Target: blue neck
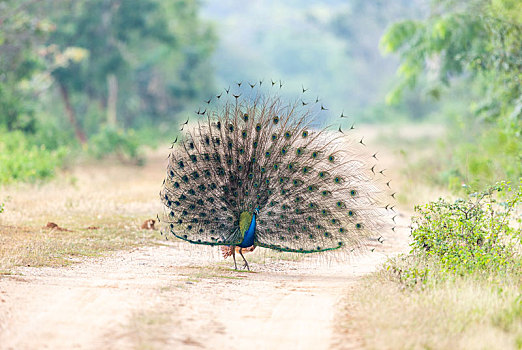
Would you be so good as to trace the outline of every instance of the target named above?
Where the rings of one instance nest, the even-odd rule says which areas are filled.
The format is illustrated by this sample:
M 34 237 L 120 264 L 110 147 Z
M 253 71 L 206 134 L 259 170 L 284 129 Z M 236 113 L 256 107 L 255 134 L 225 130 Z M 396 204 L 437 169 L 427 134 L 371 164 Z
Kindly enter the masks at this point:
M 256 226 L 256 213 L 254 213 L 252 217 L 252 220 L 249 227 L 244 236 L 243 240 L 238 246 L 242 248 L 251 247 L 254 243 L 255 232 Z

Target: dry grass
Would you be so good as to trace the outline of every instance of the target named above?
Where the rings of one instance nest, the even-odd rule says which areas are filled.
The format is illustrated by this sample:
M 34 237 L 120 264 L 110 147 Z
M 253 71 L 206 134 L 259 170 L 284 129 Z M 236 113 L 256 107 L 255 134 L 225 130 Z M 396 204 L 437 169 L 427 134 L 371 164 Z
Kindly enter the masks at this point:
M 81 261 L 80 257 L 97 256 L 108 251 L 131 248 L 140 244 L 149 244 L 156 239 L 156 232 L 129 229 L 107 228 L 95 230 L 76 230 L 71 232 L 59 231 L 54 231 L 46 229 L 35 229 L 11 226 L 0 226 L 1 233 L 0 238 L 0 274 L 11 274 L 11 269 L 17 266 L 65 266 L 71 263 Z
M 166 164 L 166 151 L 150 155 L 147 166 L 143 167 L 106 163 L 82 165 L 68 172 L 64 172 L 51 182 L 39 185 L 19 184 L 1 188 L 0 199 L 6 203 L 5 212 L 0 215 L 0 274 L 10 274 L 15 266 L 62 266 L 79 261 L 81 257 L 96 256 L 108 251 L 131 248 L 138 245 L 152 243 L 161 237 L 158 231 L 147 231 L 138 229 L 144 220 L 155 217 L 162 209 L 158 196 Z M 287 260 L 298 261 L 303 259 L 303 255 L 257 249 L 253 254 L 247 254 L 247 259 L 255 263 L 264 263 L 271 260 Z M 44 227 L 49 222 L 53 222 L 70 231 L 51 230 Z M 231 264 L 233 259 L 229 258 L 223 266 Z M 238 256 L 238 264 L 242 265 L 242 259 Z M 87 229 L 94 226 L 99 229 Z
M 100 255 L 104 252 L 120 249 L 127 249 L 141 244 L 152 243 L 161 237 L 158 231 L 141 230 L 140 225 L 146 219 L 155 218 L 162 208 L 158 196 L 165 167 L 163 154 L 153 154 L 145 168 L 106 163 L 77 166 L 72 172 L 65 172 L 49 183 L 37 185 L 15 185 L 1 188 L 1 199 L 6 203 L 5 210 L 0 216 L 0 274 L 10 273 L 14 266 L 61 266 L 77 261 L 79 257 Z M 53 222 L 70 231 L 51 230 L 44 227 L 49 222 Z M 98 229 L 87 229 L 94 226 Z
M 441 196 L 447 197 L 449 193 L 446 186 L 434 187 L 437 174 L 424 171 L 423 163 L 437 158 L 437 146 L 438 140 L 446 131 L 439 125 L 428 125 L 391 125 L 364 127 L 360 132 L 364 136 L 370 148 L 378 150 L 378 167 L 386 168 L 385 173 L 391 180 L 392 187 L 397 193 L 397 204 L 401 211 L 411 212 L 414 205 L 437 199 Z M 426 168 L 432 169 L 433 164 Z
M 520 281 L 504 280 L 502 284 L 471 277 L 447 281 L 422 289 L 409 289 L 389 280 L 381 273 L 367 277 L 357 288 L 353 297 L 357 300 L 357 305 L 349 312 L 350 326 L 356 329 L 362 336 L 366 347 L 370 349 L 522 349 L 522 300 L 520 296 Z
M 165 332 L 165 328 L 172 328 L 172 317 L 168 312 L 157 309 L 136 311 L 132 314 L 127 325 L 127 337 L 133 349 L 140 350 L 149 350 L 161 348 L 164 348 L 166 344 L 170 343 L 170 332 Z
M 223 262 L 214 265 L 198 266 L 186 267 L 182 269 L 180 274 L 186 277 L 186 282 L 200 282 L 200 280 L 217 278 L 222 279 L 227 279 L 240 280 L 246 277 L 243 275 L 238 275 L 237 271 L 233 270 L 228 265 L 224 265 Z M 242 271 L 242 273 L 253 273 L 255 272 Z

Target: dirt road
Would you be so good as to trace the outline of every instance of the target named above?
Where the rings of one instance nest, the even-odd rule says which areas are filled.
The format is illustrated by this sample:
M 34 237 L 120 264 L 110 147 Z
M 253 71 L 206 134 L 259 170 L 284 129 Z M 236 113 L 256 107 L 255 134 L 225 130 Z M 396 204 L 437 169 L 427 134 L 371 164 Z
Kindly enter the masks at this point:
M 296 260 L 273 260 L 273 254 L 260 249 L 251 256 L 253 273 L 231 271 L 229 260 L 225 266 L 216 249 L 196 247 L 178 242 L 140 248 L 130 252 L 119 252 L 105 258 L 90 260 L 65 268 L 19 268 L 19 275 L 7 276 L 0 279 L 0 349 L 185 349 L 197 348 L 220 349 L 326 349 L 334 347 L 355 348 L 359 346 L 356 334 L 336 335 L 336 319 L 344 317 L 342 307 L 351 287 L 358 277 L 373 270 L 389 254 L 401 249 L 403 238 L 398 236 L 390 238 L 390 244 L 378 247 L 373 253 L 353 258 L 348 262 L 325 261 L 325 257 Z
M 0 349 L 298 349 L 361 348 L 357 334 L 340 324 L 349 317 L 350 290 L 360 276 L 372 271 L 390 255 L 407 249 L 407 217 L 399 215 L 396 233 L 384 234 L 384 245 L 375 241 L 373 253 L 368 248 L 365 255 L 354 257 L 349 261 L 332 259 L 331 255 L 299 257 L 291 254 L 280 254 L 259 248 L 248 256 L 253 273 L 232 271 L 232 259 L 224 262 L 217 249 L 192 245 L 182 242 L 162 241 L 130 251 L 119 251 L 102 258 L 82 258 L 81 262 L 68 267 L 16 267 L 11 275 L 0 276 Z M 114 166 L 84 167 L 73 170 L 76 181 L 68 185 L 52 184 L 39 188 L 15 189 L 12 196 L 16 201 L 3 216 L 7 224 L 14 225 L 20 221 L 39 227 L 52 218 L 73 226 L 79 218 L 97 217 L 101 223 L 148 215 L 160 209 L 156 194 L 163 177 L 166 156 L 163 151 L 150 159 L 146 167 L 137 169 Z M 32 203 L 47 203 L 34 207 L 33 217 L 25 217 L 25 208 Z

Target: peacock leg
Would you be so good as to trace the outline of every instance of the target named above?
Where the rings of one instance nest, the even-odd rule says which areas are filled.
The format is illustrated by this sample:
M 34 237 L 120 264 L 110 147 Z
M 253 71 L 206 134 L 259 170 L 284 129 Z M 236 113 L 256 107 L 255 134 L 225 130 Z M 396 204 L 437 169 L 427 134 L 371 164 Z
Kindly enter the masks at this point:
M 242 247 L 241 249 L 240 247 L 239 252 L 245 263 L 244 267 L 243 265 L 243 270 L 245 267 L 249 270 L 247 271 L 250 271 L 248 263 L 242 253 Z
M 235 246 L 232 246 L 232 255 L 233 257 L 235 270 L 237 270 L 237 265 L 235 255 Z

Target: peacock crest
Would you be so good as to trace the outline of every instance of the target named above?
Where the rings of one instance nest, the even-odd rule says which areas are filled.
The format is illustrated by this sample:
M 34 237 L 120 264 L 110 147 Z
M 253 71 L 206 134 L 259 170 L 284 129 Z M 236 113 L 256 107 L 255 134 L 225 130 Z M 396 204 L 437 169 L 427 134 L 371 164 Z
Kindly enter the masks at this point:
M 340 249 L 356 250 L 390 224 L 390 211 L 386 201 L 389 197 L 383 175 L 375 171 L 375 156 L 368 154 L 363 141 L 355 140 L 349 133 L 320 126 L 322 114 L 328 109 L 313 98 L 308 105 L 302 97 L 290 102 L 277 95 L 279 82 L 262 90 L 260 81 L 258 86 L 238 83 L 235 92 L 229 88 L 206 102 L 205 107 L 195 113 L 204 117 L 195 127 L 185 130 L 182 138 L 174 144 L 169 157 L 166 177 L 160 194 L 165 210 L 163 220 L 166 232 L 191 243 L 213 245 L 244 246 L 248 236 L 255 246 L 290 252 L 309 253 Z

